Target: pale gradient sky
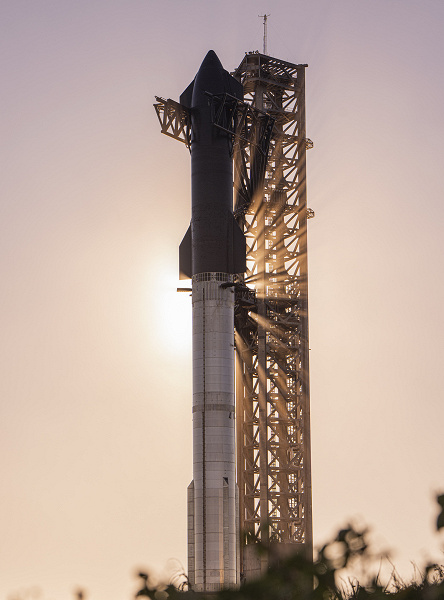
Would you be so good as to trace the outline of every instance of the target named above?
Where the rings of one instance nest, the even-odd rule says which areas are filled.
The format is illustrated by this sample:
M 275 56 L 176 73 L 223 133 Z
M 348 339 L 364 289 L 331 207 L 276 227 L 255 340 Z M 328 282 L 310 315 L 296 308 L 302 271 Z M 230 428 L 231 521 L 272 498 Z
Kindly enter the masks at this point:
M 1 128 L 0 278 L 1 296 L 0 599 L 39 586 L 45 600 L 70 600 L 75 586 L 87 588 L 90 600 L 125 600 L 135 588 L 134 570 L 139 567 L 163 568 L 171 556 L 186 563 L 186 488 L 192 477 L 191 447 L 190 298 L 177 292 L 178 245 L 190 221 L 189 157 L 184 146 L 161 135 L 152 104 L 155 94 L 176 99 L 193 78 L 206 52 L 213 48 L 229 71 L 238 65 L 246 51 L 262 48 L 262 24 L 257 15 L 269 12 L 269 54 L 292 62 L 307 63 L 307 134 L 316 144 L 308 155 L 308 199 L 317 216 L 309 222 L 311 380 L 314 532 L 318 545 L 350 517 L 360 515 L 373 529 L 379 545 L 394 549 L 394 561 L 409 572 L 409 562 L 438 551 L 444 540 L 433 536 L 434 492 L 444 489 L 443 393 L 444 297 L 443 271 L 444 1 L 438 0 L 264 0 L 0 0 Z

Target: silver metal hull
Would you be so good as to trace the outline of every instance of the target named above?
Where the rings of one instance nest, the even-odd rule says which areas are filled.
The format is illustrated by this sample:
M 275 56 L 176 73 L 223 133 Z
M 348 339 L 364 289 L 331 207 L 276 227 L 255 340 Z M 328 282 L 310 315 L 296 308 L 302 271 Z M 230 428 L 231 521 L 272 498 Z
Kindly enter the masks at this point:
M 234 378 L 235 361 L 234 352 L 234 287 L 221 287 L 221 284 L 232 281 L 232 276 L 225 273 L 202 273 L 193 276 L 192 291 L 193 315 L 193 480 L 188 489 L 188 533 L 189 577 L 192 588 L 197 591 L 213 591 L 237 585 L 238 562 L 237 491 L 235 469 L 235 411 Z

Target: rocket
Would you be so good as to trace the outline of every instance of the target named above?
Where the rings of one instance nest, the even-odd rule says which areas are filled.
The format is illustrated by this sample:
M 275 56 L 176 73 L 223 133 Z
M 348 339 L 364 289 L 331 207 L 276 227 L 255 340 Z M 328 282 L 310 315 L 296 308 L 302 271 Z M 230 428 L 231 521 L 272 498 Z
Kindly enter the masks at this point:
M 245 238 L 233 215 L 233 162 L 231 152 L 232 141 L 230 134 L 213 126 L 212 113 L 209 97 L 227 93 L 243 101 L 243 86 L 224 70 L 215 52 L 211 50 L 207 53 L 194 80 L 180 96 L 180 104 L 189 109 L 191 114 L 191 167 L 192 213 L 190 226 L 180 246 L 179 253 L 179 265 L 181 277 L 191 277 L 200 273 L 208 273 L 213 272 L 231 274 L 245 272 L 246 251 Z
M 231 134 L 213 125 L 211 97 L 225 94 L 243 100 L 243 86 L 224 69 L 214 51 L 209 51 L 202 63 L 194 80 L 180 97 L 180 104 L 187 108 L 191 117 L 191 183 L 192 199 L 191 224 L 180 245 L 179 252 L 180 277 L 192 278 L 193 356 L 193 480 L 188 488 L 188 575 L 192 590 L 209 592 L 236 585 L 239 581 L 238 554 L 238 496 L 235 468 L 234 319 L 234 275 L 246 271 L 246 245 L 245 238 L 233 215 L 233 167 Z

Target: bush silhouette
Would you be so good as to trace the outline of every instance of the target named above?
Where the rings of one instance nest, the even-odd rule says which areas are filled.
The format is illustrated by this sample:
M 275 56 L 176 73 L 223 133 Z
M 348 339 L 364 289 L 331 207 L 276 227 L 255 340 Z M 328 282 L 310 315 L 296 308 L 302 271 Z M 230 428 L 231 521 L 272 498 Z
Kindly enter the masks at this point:
M 144 573 L 138 574 L 143 580 L 143 586 L 135 596 L 146 596 L 153 600 L 188 600 L 209 597 L 215 600 L 444 600 L 444 567 L 433 563 L 426 564 L 414 580 L 408 584 L 402 581 L 394 570 L 388 583 L 382 583 L 378 575 L 372 575 L 373 557 L 368 546 L 368 530 L 359 530 L 351 525 L 338 532 L 334 539 L 326 544 L 319 550 L 317 558 L 312 562 L 299 555 L 294 555 L 276 565 L 270 567 L 266 573 L 256 580 L 244 583 L 237 589 L 225 589 L 212 594 L 197 593 L 192 590 L 185 591 L 171 584 L 167 586 L 151 586 L 148 575 Z M 344 584 L 340 571 L 358 563 L 362 572 L 367 574 L 366 581 L 360 582 L 350 581 Z M 437 497 L 440 510 L 437 520 L 437 530 L 444 528 L 444 494 Z M 258 543 L 258 552 L 268 552 L 268 548 Z

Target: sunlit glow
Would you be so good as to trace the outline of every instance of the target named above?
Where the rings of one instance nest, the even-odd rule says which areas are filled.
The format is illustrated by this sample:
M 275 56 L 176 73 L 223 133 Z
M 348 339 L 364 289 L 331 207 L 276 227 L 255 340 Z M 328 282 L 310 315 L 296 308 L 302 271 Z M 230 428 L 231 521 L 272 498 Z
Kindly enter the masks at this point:
M 150 322 L 154 329 L 156 337 L 162 348 L 162 352 L 168 351 L 173 354 L 187 354 L 191 352 L 192 318 L 191 293 L 177 291 L 177 287 L 192 287 L 189 281 L 179 281 L 178 276 L 171 272 L 166 272 L 159 271 L 155 284 L 150 286 L 150 293 L 155 290 L 153 299 L 154 309 L 153 314 L 149 314 Z

